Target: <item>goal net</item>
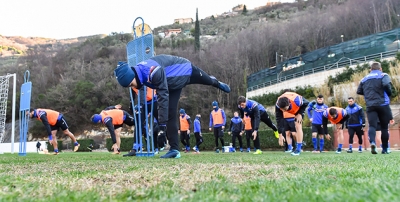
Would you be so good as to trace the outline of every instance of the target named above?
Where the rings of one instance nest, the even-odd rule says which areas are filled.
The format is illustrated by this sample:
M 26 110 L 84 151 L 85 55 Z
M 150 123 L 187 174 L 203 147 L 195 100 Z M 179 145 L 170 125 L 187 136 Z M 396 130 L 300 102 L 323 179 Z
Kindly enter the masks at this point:
M 11 145 L 10 145 L 5 146 L 4 144 L 0 150 L 0 154 L 1 153 L 5 152 L 1 149 L 7 149 L 9 153 L 11 146 L 11 153 L 13 153 L 14 144 L 15 128 L 15 114 L 16 80 L 16 74 L 8 74 L 6 75 L 0 76 L 0 143 L 7 142 L 7 143 L 11 142 Z M 7 105 L 9 104 L 13 105 L 11 106 L 12 114 L 11 127 L 5 127 L 7 126 L 6 122 L 7 116 Z M 9 90 L 10 89 L 9 82 L 11 77 L 14 77 L 12 97 L 11 101 L 8 100 L 8 96 Z M 8 130 L 5 129 L 8 128 Z
M 8 100 L 9 86 L 9 78 L 13 76 L 14 75 L 9 74 L 8 75 L 2 76 L 0 76 L 0 143 L 2 143 L 5 137 L 6 117 Z

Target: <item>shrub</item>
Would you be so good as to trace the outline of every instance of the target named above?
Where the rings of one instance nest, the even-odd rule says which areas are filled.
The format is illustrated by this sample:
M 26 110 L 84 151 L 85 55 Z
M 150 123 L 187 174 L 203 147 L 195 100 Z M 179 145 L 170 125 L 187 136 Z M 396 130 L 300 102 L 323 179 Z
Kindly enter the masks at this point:
M 278 143 L 278 139 L 276 139 L 272 130 L 267 130 L 263 131 L 259 131 L 259 135 L 260 139 L 261 147 L 262 150 L 281 150 L 282 148 Z M 203 142 L 200 146 L 200 150 L 206 150 L 210 151 L 215 150 L 215 141 L 213 133 L 203 133 Z M 306 150 L 309 150 L 313 148 L 312 141 L 311 131 L 311 127 L 303 127 L 303 141 L 307 144 L 302 147 Z M 129 138 L 121 138 L 121 146 L 120 151 L 128 151 L 132 149 L 133 143 L 133 137 Z M 329 133 L 331 136 L 331 141 L 326 140 L 325 145 L 325 149 L 330 150 L 334 150 L 333 143 L 334 138 L 333 133 L 333 129 L 329 127 Z M 227 146 L 232 142 L 231 136 L 229 136 L 226 131 L 224 137 L 225 142 L 225 146 Z M 112 144 L 111 138 L 106 138 L 106 146 L 109 151 Z M 195 146 L 195 138 L 193 134 L 191 134 L 190 139 L 190 145 L 191 147 Z M 244 149 L 246 146 L 246 140 L 245 135 L 242 136 L 243 143 Z M 251 148 L 254 148 L 252 139 L 251 141 Z M 179 143 L 181 148 L 183 148 L 183 144 Z M 237 140 L 237 147 L 239 147 L 238 140 Z M 144 140 L 142 144 L 145 144 Z
M 47 148 L 49 152 L 54 152 L 54 147 L 48 142 L 46 142 Z M 63 141 L 57 141 L 58 145 L 58 149 L 60 153 L 61 152 L 63 148 L 63 143 L 62 145 Z
M 88 152 L 89 150 L 88 148 L 90 144 L 93 144 L 94 146 L 94 140 L 92 139 L 82 139 L 78 140 L 78 141 L 80 145 L 79 150 L 78 148 L 78 152 Z M 70 148 L 74 148 L 74 146 L 75 146 L 73 142 L 70 143 L 72 143 L 72 147 Z

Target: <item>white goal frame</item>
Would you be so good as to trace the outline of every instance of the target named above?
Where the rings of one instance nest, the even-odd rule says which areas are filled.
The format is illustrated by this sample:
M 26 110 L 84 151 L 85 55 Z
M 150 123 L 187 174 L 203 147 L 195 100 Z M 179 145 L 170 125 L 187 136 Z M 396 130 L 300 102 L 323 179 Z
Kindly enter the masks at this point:
M 12 103 L 12 114 L 11 143 L 11 154 L 14 154 L 15 133 L 15 125 L 16 117 L 15 119 L 16 113 L 16 73 L 12 74 L 8 74 L 0 77 L 6 77 L 6 79 L 11 79 L 9 78 L 13 77 L 13 84 Z M 7 107 L 8 95 L 9 85 L 6 91 L 6 93 L 2 92 L 7 95 L 0 97 L 0 100 L 6 103 L 4 107 L 0 107 L 0 130 L 0 134 L 2 134 L 1 138 L 0 139 L 0 145 L 1 145 L 4 138 L 7 134 L 5 134 L 5 126 Z M 0 151 L 0 154 L 2 154 L 2 151 Z M 3 117 L 1 117 L 1 116 L 5 116 Z

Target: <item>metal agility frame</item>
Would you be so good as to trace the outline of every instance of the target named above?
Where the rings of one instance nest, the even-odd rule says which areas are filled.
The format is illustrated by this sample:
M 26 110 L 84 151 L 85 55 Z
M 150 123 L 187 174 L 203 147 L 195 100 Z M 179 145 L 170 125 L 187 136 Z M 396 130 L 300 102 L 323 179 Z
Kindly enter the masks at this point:
M 136 156 L 141 157 L 150 157 L 155 155 L 155 147 L 153 138 L 158 138 L 153 136 L 153 121 L 154 123 L 153 110 L 154 106 L 153 99 L 151 105 L 150 128 L 149 125 L 149 120 L 147 107 L 146 94 L 146 87 L 144 86 L 138 91 L 137 102 L 137 112 L 134 112 L 135 124 L 135 140 L 133 145 L 133 149 L 136 149 Z M 153 37 L 152 33 L 146 34 L 145 36 L 144 29 L 144 21 L 142 17 L 137 17 L 133 23 L 133 30 L 134 32 L 132 41 L 128 42 L 126 47 L 127 53 L 128 65 L 132 67 L 143 61 L 148 59 L 154 56 L 154 48 Z M 146 152 L 143 151 L 142 134 L 142 126 L 141 113 L 143 113 L 141 109 L 141 95 L 140 91 L 144 92 L 145 99 L 144 100 L 145 124 L 145 137 L 147 141 L 146 148 Z M 137 36 L 135 27 L 135 23 L 139 18 L 142 22 L 141 36 Z M 130 90 L 130 97 L 132 105 L 132 109 L 135 109 L 133 96 L 132 94 L 132 90 Z

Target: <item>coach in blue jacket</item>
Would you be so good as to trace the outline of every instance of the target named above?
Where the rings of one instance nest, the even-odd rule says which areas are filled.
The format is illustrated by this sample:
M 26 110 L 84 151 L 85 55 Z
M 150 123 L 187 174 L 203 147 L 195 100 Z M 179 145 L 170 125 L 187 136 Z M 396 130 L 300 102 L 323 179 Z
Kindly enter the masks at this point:
M 167 135 L 168 140 L 171 147 L 169 151 L 160 158 L 180 158 L 177 119 L 176 113 L 178 103 L 182 89 L 187 85 L 192 84 L 200 84 L 213 86 L 227 93 L 230 93 L 230 87 L 226 84 L 219 81 L 214 77 L 210 76 L 205 72 L 199 68 L 195 66 L 188 60 L 184 58 L 170 55 L 157 55 L 147 60 L 143 61 L 131 68 L 126 62 L 119 62 L 117 67 L 114 71 L 116 78 L 121 86 L 126 87 L 131 87 L 139 89 L 144 85 L 157 90 L 158 108 L 153 116 L 158 117 L 159 129 L 160 129 L 159 136 Z
M 357 90 L 357 94 L 364 96 L 366 102 L 368 122 L 369 122 L 369 128 L 368 133 L 371 146 L 371 154 L 377 154 L 376 150 L 376 146 L 375 139 L 378 119 L 381 124 L 381 128 L 382 136 L 381 134 L 382 146 L 382 154 L 388 154 L 387 150 L 388 146 L 388 138 L 389 140 L 388 128 L 389 122 L 392 118 L 392 113 L 389 104 L 390 104 L 391 88 L 391 81 L 388 75 L 382 72 L 381 64 L 378 62 L 374 62 L 371 66 L 371 72 L 361 80 Z

